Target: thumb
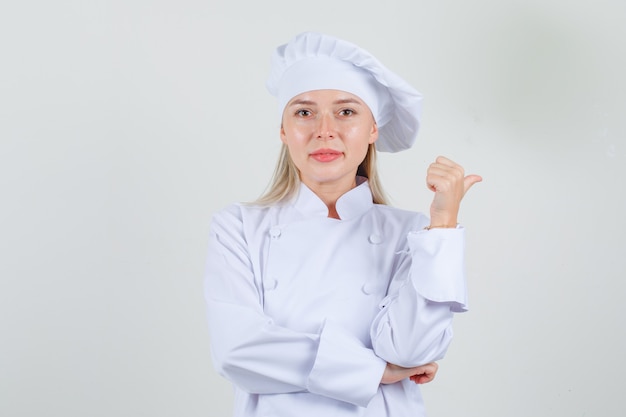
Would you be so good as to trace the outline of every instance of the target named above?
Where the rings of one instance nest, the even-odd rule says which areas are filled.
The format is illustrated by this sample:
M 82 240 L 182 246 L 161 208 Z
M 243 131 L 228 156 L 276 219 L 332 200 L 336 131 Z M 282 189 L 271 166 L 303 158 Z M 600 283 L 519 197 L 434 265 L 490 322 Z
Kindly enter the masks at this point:
M 464 188 L 465 194 L 470 188 L 470 187 L 477 183 L 482 181 L 482 177 L 481 176 L 472 174 L 473 175 L 469 175 L 464 178 Z

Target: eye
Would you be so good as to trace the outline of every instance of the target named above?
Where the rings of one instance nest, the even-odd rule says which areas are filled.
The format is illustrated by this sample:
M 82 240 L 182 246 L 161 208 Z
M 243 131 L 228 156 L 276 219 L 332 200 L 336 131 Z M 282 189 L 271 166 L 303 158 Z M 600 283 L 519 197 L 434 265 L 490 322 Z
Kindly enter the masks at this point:
M 356 113 L 353 109 L 347 108 L 345 109 L 343 109 L 338 113 L 342 116 L 350 116 L 355 114 Z
M 310 110 L 304 109 L 297 109 L 295 113 L 296 116 L 305 117 L 307 117 L 311 115 L 312 114 Z

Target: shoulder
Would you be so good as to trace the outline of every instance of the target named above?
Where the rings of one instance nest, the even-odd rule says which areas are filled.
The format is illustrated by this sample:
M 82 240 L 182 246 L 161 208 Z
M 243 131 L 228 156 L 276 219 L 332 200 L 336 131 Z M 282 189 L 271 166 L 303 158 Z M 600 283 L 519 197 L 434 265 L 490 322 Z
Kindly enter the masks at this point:
M 211 222 L 211 228 L 214 229 L 247 230 L 254 229 L 265 223 L 275 213 L 281 208 L 278 206 L 263 206 L 244 203 L 233 203 L 219 210 L 213 214 Z
M 376 216 L 384 223 L 389 226 L 396 226 L 408 230 L 419 230 L 425 228 L 430 223 L 428 217 L 423 213 L 380 204 L 375 204 L 373 210 Z

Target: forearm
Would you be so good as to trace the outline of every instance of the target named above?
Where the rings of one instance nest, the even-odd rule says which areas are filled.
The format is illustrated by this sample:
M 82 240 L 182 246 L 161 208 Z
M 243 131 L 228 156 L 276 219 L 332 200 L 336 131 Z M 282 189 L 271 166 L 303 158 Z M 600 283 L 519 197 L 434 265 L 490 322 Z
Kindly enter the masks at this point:
M 371 333 L 373 348 L 377 355 L 388 362 L 404 367 L 413 367 L 439 360 L 444 356 L 452 337 L 452 321 L 453 315 L 448 305 L 430 302 L 418 294 L 409 283 L 396 298 L 388 300 L 389 302 L 381 311 L 372 324 Z
M 325 323 L 319 334 L 309 334 L 294 331 L 274 325 L 270 320 L 253 312 L 231 304 L 209 302 L 209 318 L 211 345 L 213 361 L 218 372 L 247 392 L 261 394 L 273 394 L 297 392 L 308 392 L 363 406 L 376 394 L 386 363 L 375 355 L 372 349 L 363 346 L 359 340 L 332 323 Z M 229 322 L 223 317 L 237 317 L 236 323 Z
M 320 328 L 314 333 L 300 332 L 277 324 L 264 312 L 262 285 L 255 275 L 245 240 L 240 231 L 241 225 L 235 215 L 219 219 L 213 225 L 210 238 L 205 281 L 205 297 L 208 309 L 209 331 L 212 355 L 217 371 L 247 392 L 262 394 L 274 394 L 306 391 L 363 406 L 376 394 L 386 362 L 379 358 L 354 335 L 332 323 L 320 323 Z
M 209 300 L 208 304 L 209 330 L 213 362 L 217 372 L 249 393 L 272 394 L 306 391 L 308 376 L 314 364 L 319 340 L 319 336 L 314 334 L 298 333 L 276 326 L 266 317 L 251 309 L 238 305 Z
M 466 307 L 466 294 L 463 259 L 464 245 L 463 229 L 454 230 L 433 230 L 408 234 L 410 261 L 399 268 L 386 297 L 381 304 L 381 310 L 373 322 L 370 333 L 374 350 L 377 355 L 391 363 L 407 367 L 415 366 L 441 359 L 444 355 L 452 338 L 452 330 L 451 326 L 454 312 L 464 311 Z

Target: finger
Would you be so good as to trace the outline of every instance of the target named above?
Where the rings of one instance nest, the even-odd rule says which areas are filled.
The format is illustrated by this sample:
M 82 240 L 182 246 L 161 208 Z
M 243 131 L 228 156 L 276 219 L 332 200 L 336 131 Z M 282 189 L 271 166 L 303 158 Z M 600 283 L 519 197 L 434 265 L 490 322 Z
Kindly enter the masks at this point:
M 444 165 L 452 167 L 458 167 L 459 165 L 455 162 L 448 158 L 443 156 L 439 156 L 435 159 L 435 163 Z
M 439 175 L 444 176 L 452 175 L 456 177 L 464 177 L 465 173 L 463 167 L 459 165 L 452 162 L 449 164 L 444 164 L 435 162 L 431 164 L 428 168 L 427 172 L 430 173 Z
M 424 384 L 430 382 L 434 379 L 434 374 L 417 374 L 419 375 L 414 375 L 409 378 L 416 384 Z
M 458 181 L 464 181 L 465 175 L 463 168 L 457 165 L 453 166 L 444 165 L 435 163 L 431 165 L 427 171 L 426 180 L 429 188 L 439 188 L 438 185 L 444 186 L 444 187 L 452 185 Z
M 434 377 L 429 377 L 425 379 L 424 379 L 419 382 L 419 384 L 424 384 L 429 383 L 433 381 Z
M 473 175 L 469 175 L 464 178 L 464 189 L 466 193 L 470 188 L 472 186 L 477 183 L 482 181 L 482 177 L 478 175 L 472 174 Z
M 434 165 L 429 168 L 426 174 L 427 179 L 434 181 L 450 181 L 459 180 L 464 178 L 464 172 L 461 170 L 449 167 L 443 166 L 438 166 Z

